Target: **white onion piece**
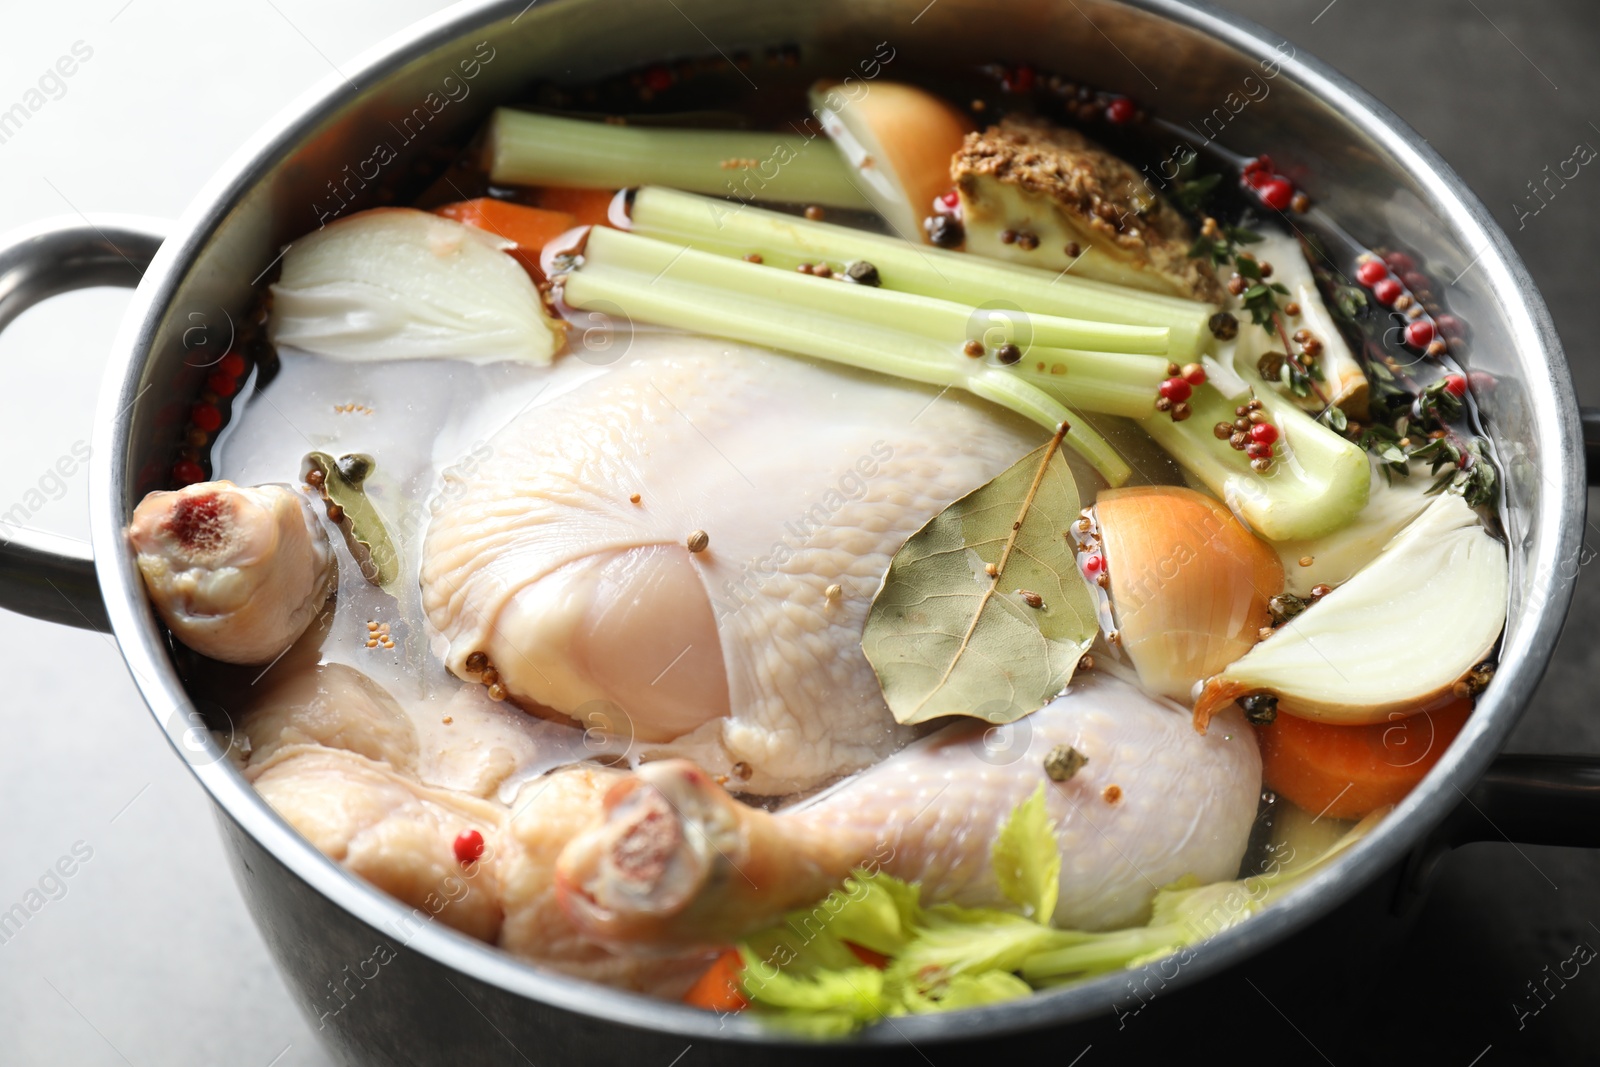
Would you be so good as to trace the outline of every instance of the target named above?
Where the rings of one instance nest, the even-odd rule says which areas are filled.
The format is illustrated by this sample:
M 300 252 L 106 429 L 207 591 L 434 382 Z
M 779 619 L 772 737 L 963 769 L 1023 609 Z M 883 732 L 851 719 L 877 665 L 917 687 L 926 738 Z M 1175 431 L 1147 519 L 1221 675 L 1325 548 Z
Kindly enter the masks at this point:
M 881 81 L 849 89 L 827 81 L 815 83 L 809 95 L 814 114 L 853 171 L 852 182 L 899 236 L 910 241 L 926 241 L 921 220 L 932 212 L 935 198 L 951 187 L 950 161 L 973 126 L 966 116 L 935 95 L 906 84 Z
M 1367 417 L 1369 384 L 1325 303 L 1298 240 L 1282 232 L 1267 229 L 1260 242 L 1249 247 L 1256 260 L 1274 265 L 1272 280 L 1290 290 L 1281 302 L 1299 304 L 1300 316 L 1284 318 L 1285 331 L 1290 334 L 1306 330 L 1322 344 L 1319 359 L 1323 376 L 1316 391 L 1301 399 L 1284 390 L 1301 408 L 1318 413 L 1331 404 L 1341 407 L 1352 419 Z M 1277 332 L 1252 325 L 1239 297 L 1229 304 L 1242 323 L 1234 359 L 1246 363 L 1246 377 L 1266 351 L 1282 351 L 1284 344 Z
M 1386 722 L 1393 711 L 1412 711 L 1449 695 L 1452 687 L 1491 650 L 1505 623 L 1509 564 L 1504 546 L 1489 534 L 1472 508 L 1457 494 L 1440 496 L 1366 567 L 1207 682 L 1195 707 L 1197 726 L 1241 695 L 1266 692 L 1278 696 L 1280 709 L 1302 717 L 1347 724 Z
M 1145 689 L 1181 702 L 1190 700 L 1197 684 L 1247 653 L 1271 619 L 1268 600 L 1282 590 L 1283 571 L 1271 548 L 1254 536 L 1221 502 L 1204 493 L 1172 486 L 1144 486 L 1101 491 L 1093 508 L 1099 525 L 1119 643 L 1133 664 Z
M 272 287 L 273 303 L 269 334 L 271 341 L 339 360 L 456 359 L 479 363 L 518 359 L 548 365 L 560 344 L 563 328 L 546 313 L 538 290 L 522 267 L 503 251 L 515 245 L 475 228 L 414 209 L 386 208 L 357 213 L 295 241 L 284 256 L 281 280 Z
M 1408 477 L 1396 475 L 1390 480 L 1374 469 L 1367 503 L 1351 524 L 1323 537 L 1273 543 L 1283 565 L 1287 592 L 1305 597 L 1316 584 L 1341 585 L 1372 561 L 1398 534 L 1434 501 L 1426 493 L 1434 480 L 1423 471 Z M 1299 560 L 1311 559 L 1310 565 L 1301 566 Z

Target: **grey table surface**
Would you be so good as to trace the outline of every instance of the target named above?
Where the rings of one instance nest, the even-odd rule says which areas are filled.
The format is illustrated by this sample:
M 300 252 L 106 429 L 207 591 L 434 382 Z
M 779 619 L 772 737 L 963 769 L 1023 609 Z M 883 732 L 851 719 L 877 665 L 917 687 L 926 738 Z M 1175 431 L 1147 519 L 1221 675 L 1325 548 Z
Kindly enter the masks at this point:
M 0 946 L 0 1062 L 7 1064 L 216 1064 L 281 1067 L 328 1063 L 275 971 L 228 875 L 205 797 L 148 718 L 111 639 L 0 614 L 7 742 L 0 747 L 0 911 L 38 890 L 48 903 Z M 1253 1049 L 1292 1063 L 1593 1063 L 1600 1034 L 1600 974 L 1582 971 L 1535 1012 L 1527 990 L 1584 942 L 1600 945 L 1600 856 L 1573 850 L 1482 845 L 1456 853 L 1418 921 L 1401 937 L 1327 951 L 1314 977 L 1276 983 L 1272 972 L 1232 974 L 1197 991 L 1154 1000 L 1136 1023 L 1094 1039 L 1082 1062 Z M 278 109 L 347 58 L 442 4 L 429 0 L 252 0 L 218 6 L 187 0 L 108 0 L 27 6 L 10 2 L 0 40 L 0 110 L 19 100 L 62 55 L 83 59 L 23 128 L 0 142 L 0 229 L 56 214 L 113 211 L 174 217 L 241 141 Z M 1600 322 L 1593 277 L 1600 266 L 1600 178 L 1585 172 L 1536 216 L 1523 219 L 1515 206 L 1544 166 L 1568 158 L 1578 142 L 1600 145 L 1600 8 L 1590 0 L 1233 0 L 1223 6 L 1255 19 L 1339 68 L 1391 106 L 1454 165 L 1499 219 L 1552 306 L 1581 396 L 1600 402 L 1600 363 L 1591 350 Z M 58 299 L 23 316 L 0 337 L 0 413 L 9 459 L 0 469 L 0 512 L 35 489 L 47 499 L 32 523 L 82 538 L 87 530 L 83 474 L 58 479 L 51 468 L 90 437 L 91 397 L 126 294 L 97 289 Z M 1523 751 L 1600 752 L 1600 716 L 1593 715 L 1600 589 L 1591 567 L 1583 572 L 1568 633 L 1509 748 Z M 73 876 L 52 881 L 46 871 L 76 851 Z M 1080 1052 L 1045 1040 L 1034 1045 L 1064 1062 Z M 933 1050 L 929 1062 L 962 1062 L 970 1050 Z

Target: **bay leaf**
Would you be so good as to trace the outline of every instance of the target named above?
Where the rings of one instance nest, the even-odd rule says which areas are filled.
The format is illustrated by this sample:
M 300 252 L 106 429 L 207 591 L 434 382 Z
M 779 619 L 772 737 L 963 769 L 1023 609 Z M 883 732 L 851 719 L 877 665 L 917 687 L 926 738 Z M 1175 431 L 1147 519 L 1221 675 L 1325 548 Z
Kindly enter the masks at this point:
M 1081 508 L 1076 482 L 1059 448 L 1064 430 L 986 484 L 948 506 L 908 540 L 892 560 L 869 612 L 861 647 L 878 676 L 888 706 L 899 723 L 912 724 L 947 715 L 974 716 L 996 725 L 1014 721 L 1042 707 L 1068 683 L 1098 630 L 1095 602 L 1081 577 L 1068 533 Z M 992 578 L 985 569 L 990 563 L 999 570 Z
M 321 473 L 322 483 L 319 487 L 324 501 L 338 506 L 343 513 L 337 525 L 343 534 L 347 544 L 363 575 L 368 581 L 393 595 L 400 575 L 399 556 L 390 532 L 366 493 L 363 483 L 376 465 L 371 456 L 352 454 L 336 458 L 324 452 L 312 451 L 306 458 L 307 467 Z

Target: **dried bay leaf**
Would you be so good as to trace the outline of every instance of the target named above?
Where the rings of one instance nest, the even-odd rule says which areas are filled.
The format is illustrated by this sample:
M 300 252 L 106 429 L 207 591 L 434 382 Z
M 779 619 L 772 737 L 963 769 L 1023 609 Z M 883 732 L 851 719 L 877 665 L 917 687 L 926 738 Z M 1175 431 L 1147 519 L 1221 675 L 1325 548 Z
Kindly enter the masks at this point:
M 363 483 L 376 464 L 369 455 L 353 454 L 336 458 L 322 451 L 312 451 L 306 458 L 307 467 L 321 474 L 320 491 L 325 502 L 337 506 L 343 514 L 336 524 L 344 535 L 348 547 L 367 580 L 392 594 L 400 573 L 399 556 L 389 531 L 375 507 L 367 496 Z
M 879 678 L 887 704 L 897 721 L 908 725 L 947 715 L 972 715 L 998 725 L 1013 721 L 1041 708 L 1069 682 L 1080 658 L 1092 642 L 1098 628 L 1095 604 L 1078 571 L 1073 546 L 1065 534 L 1080 515 L 1080 497 L 1071 472 L 1059 449 L 1064 430 L 985 485 L 950 505 L 909 539 L 892 560 L 866 621 L 861 647 Z

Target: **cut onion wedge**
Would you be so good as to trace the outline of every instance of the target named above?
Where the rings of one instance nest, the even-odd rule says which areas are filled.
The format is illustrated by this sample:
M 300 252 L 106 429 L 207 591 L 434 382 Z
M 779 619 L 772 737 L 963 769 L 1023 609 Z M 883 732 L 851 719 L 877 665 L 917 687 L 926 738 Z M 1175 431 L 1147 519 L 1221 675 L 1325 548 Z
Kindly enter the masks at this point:
M 548 364 L 561 344 L 564 327 L 546 312 L 539 292 L 523 268 L 507 252 L 516 244 L 456 221 L 412 209 L 382 208 L 351 215 L 294 242 L 283 257 L 282 279 L 271 287 L 273 302 L 269 333 L 271 341 L 339 360 L 455 359 L 481 363 L 509 360 Z
M 1281 712 L 1333 723 L 1363 724 L 1387 721 L 1391 712 L 1415 713 L 1450 698 L 1455 685 L 1491 651 L 1505 623 L 1508 576 L 1507 554 L 1461 497 L 1449 493 L 1437 499 L 1366 567 L 1205 683 L 1194 709 L 1195 726 L 1203 732 L 1210 717 L 1240 697 L 1257 694 L 1276 695 Z
M 1245 654 L 1258 641 L 1260 629 L 1270 623 L 1269 600 L 1282 590 L 1283 571 L 1272 549 L 1258 539 L 1220 502 L 1195 490 L 1172 486 L 1142 486 L 1100 492 L 1095 505 L 1119 641 L 1147 689 L 1184 703 L 1191 699 L 1196 684 Z
M 966 117 L 941 99 L 921 89 L 900 83 L 878 81 L 849 87 L 819 81 L 810 91 L 811 104 L 825 131 L 851 166 L 855 183 L 894 231 L 907 240 L 925 240 L 921 219 L 932 213 L 934 199 L 951 187 L 951 159 L 973 127 Z
M 1382 472 L 1373 470 L 1367 503 L 1349 526 L 1316 538 L 1278 542 L 1274 545 L 1284 566 L 1286 591 L 1304 597 L 1318 584 L 1337 586 L 1347 581 L 1378 556 L 1385 546 L 1435 500 L 1426 494 L 1433 480 L 1424 473 L 1386 478 Z
M 1331 405 L 1340 407 L 1351 420 L 1368 418 L 1369 383 L 1323 299 L 1298 240 L 1293 236 L 1270 230 L 1250 250 L 1258 261 L 1274 265 L 1272 280 L 1290 290 L 1283 300 L 1284 306 L 1294 305 L 1301 310 L 1297 316 L 1282 315 L 1284 333 L 1315 340 L 1321 377 L 1315 390 L 1300 398 L 1277 378 L 1267 382 L 1303 409 L 1318 414 Z M 1246 364 L 1244 371 L 1248 378 L 1266 352 L 1283 352 L 1285 345 L 1277 330 L 1254 325 L 1238 296 L 1229 303 L 1242 324 L 1235 359 Z

